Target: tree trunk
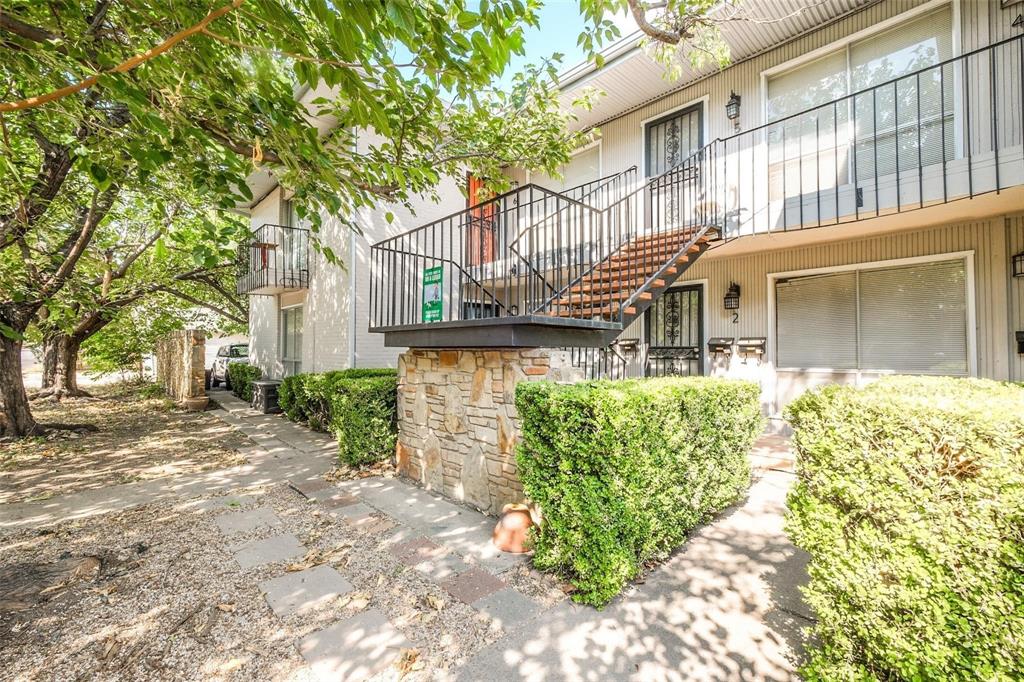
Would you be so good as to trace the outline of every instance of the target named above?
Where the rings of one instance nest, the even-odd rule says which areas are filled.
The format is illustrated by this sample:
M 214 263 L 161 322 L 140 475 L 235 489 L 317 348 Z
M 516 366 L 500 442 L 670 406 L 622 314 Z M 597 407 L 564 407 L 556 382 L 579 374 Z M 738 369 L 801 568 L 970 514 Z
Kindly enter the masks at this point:
M 11 436 L 27 436 L 40 434 L 41 429 L 32 416 L 26 391 L 23 383 L 21 356 L 22 344 L 21 340 L 13 340 L 0 333 L 0 399 L 2 403 L 0 417 L 0 435 Z
M 42 374 L 41 387 L 44 391 L 53 387 L 56 369 L 57 357 L 57 350 L 56 335 L 51 333 L 44 334 L 42 353 Z
M 55 357 L 52 390 L 52 395 L 57 398 L 80 396 L 89 394 L 79 390 L 77 383 L 77 373 L 78 355 L 82 339 L 76 335 L 58 334 L 55 338 Z
M 32 395 L 32 399 L 46 398 L 60 400 L 66 397 L 90 396 L 87 392 L 80 390 L 77 384 L 77 372 L 78 356 L 81 345 L 91 334 L 67 334 L 63 332 L 50 332 L 44 337 L 42 390 Z

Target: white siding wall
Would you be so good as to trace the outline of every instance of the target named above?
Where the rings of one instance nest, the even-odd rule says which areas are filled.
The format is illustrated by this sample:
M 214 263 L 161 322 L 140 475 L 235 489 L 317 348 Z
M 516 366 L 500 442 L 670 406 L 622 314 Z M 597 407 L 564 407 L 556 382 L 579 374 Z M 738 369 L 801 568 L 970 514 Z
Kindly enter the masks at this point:
M 1010 378 L 1009 343 L 1012 334 L 1008 322 L 1007 286 L 1010 251 L 1006 242 L 1005 218 L 998 217 L 987 220 L 785 249 L 770 250 L 732 257 L 716 257 L 713 251 L 706 253 L 685 273 L 678 284 L 706 280 L 705 301 L 707 323 L 704 332 L 704 347 L 709 337 L 769 337 L 767 357 L 761 359 L 734 357 L 728 363 L 721 358 L 709 359 L 708 371 L 713 374 L 740 377 L 758 381 L 762 388 L 763 407 L 768 414 L 777 414 L 787 402 L 810 386 L 831 382 L 845 383 L 854 379 L 854 374 L 839 373 L 775 372 L 773 362 L 773 341 L 770 337 L 769 297 L 772 293 L 768 274 L 969 251 L 974 251 L 976 351 L 977 372 L 979 376 L 1000 379 Z M 741 286 L 741 301 L 736 323 L 732 319 L 732 312 L 724 309 L 723 298 L 731 281 Z M 1024 239 L 1024 227 L 1017 227 L 1019 232 Z
M 249 326 L 250 362 L 262 370 L 265 377 L 280 377 L 281 369 L 279 358 L 278 301 L 276 296 L 249 296 Z M 275 224 L 279 222 L 280 189 L 275 189 L 252 209 L 250 215 L 252 228 L 257 228 L 265 223 Z
M 961 54 L 1020 33 L 1009 26 L 1020 9 L 1018 5 L 1001 9 L 998 2 L 979 0 L 951 0 L 937 3 L 931 0 L 885 0 L 759 55 L 734 64 L 723 71 L 650 102 L 638 102 L 636 109 L 600 124 L 603 174 L 617 173 L 635 165 L 644 173 L 644 123 L 699 101 L 704 107 L 704 144 L 735 134 L 724 108 L 733 91 L 742 97 L 741 130 L 750 130 L 764 124 L 764 72 L 788 63 L 863 31 L 868 31 L 910 10 L 932 11 L 948 5 L 953 13 L 954 53 Z M 737 224 L 729 226 L 733 233 L 775 229 L 785 225 L 813 226 L 817 221 L 833 222 L 837 211 L 845 220 L 875 209 L 874 179 L 859 182 L 863 206 L 856 208 L 854 185 L 844 178 L 835 197 L 831 191 L 817 192 L 810 165 L 801 172 L 807 173 L 800 197 L 791 176 L 787 201 L 768 199 L 767 148 L 760 132 L 717 146 L 714 163 L 719 181 L 710 197 L 723 206 Z M 961 142 L 960 157 L 968 149 L 974 163 L 953 160 L 945 170 L 940 164 L 928 164 L 920 180 L 916 172 L 903 172 L 898 187 L 895 174 L 878 177 L 878 204 L 883 211 L 960 196 L 994 189 L 996 178 L 992 136 L 991 83 L 987 55 L 969 61 L 966 98 L 971 102 L 971 136 L 966 150 Z M 1016 43 L 999 50 L 996 83 L 1004 83 L 997 100 L 1000 183 L 1004 186 L 1024 182 L 1022 163 L 1022 94 L 1020 57 Z M 628 61 L 619 74 L 613 71 L 603 76 L 604 89 L 630 91 Z M 826 153 L 821 167 L 822 181 L 829 188 L 835 172 L 847 177 L 846 160 L 833 169 Z M 788 176 L 797 174 L 796 152 L 790 151 Z M 950 67 L 947 74 L 960 83 L 962 76 Z M 965 117 L 962 104 L 956 123 L 963 126 Z
M 406 349 L 384 347 L 384 334 L 369 333 L 370 297 L 370 275 L 369 268 L 370 246 L 381 240 L 427 224 L 464 208 L 467 200 L 461 190 L 462 179 L 444 178 L 437 189 L 438 201 L 428 197 L 418 197 L 413 202 L 413 212 L 404 206 L 381 204 L 376 210 L 362 210 L 356 219 L 362 233 L 355 236 L 354 258 L 350 260 L 350 266 L 355 274 L 356 287 L 353 311 L 355 323 L 355 365 L 359 367 L 396 367 L 398 356 Z M 380 137 L 368 133 L 360 134 L 358 145 L 362 150 L 375 142 Z M 389 224 L 385 217 L 389 211 L 394 215 L 393 222 Z
M 1024 354 L 1018 354 L 1014 335 L 1016 331 L 1024 332 L 1024 277 L 1010 278 L 1009 307 L 1010 322 L 1009 327 L 1009 347 L 1008 351 L 1010 366 L 1010 380 L 1024 382 Z M 1015 254 L 1024 253 L 1024 215 L 1017 215 L 1006 218 L 1006 226 L 1009 254 Z
M 404 206 L 382 204 L 373 210 L 365 209 L 358 214 L 356 221 L 361 234 L 355 234 L 335 216 L 324 215 L 318 237 L 322 244 L 331 248 L 339 262 L 333 264 L 311 246 L 309 257 L 310 278 L 308 290 L 275 296 L 252 296 L 250 303 L 250 333 L 253 360 L 268 376 L 281 377 L 279 313 L 281 307 L 303 303 L 303 372 L 318 372 L 351 367 L 394 367 L 403 348 L 385 348 L 383 335 L 369 333 L 370 244 L 417 227 L 461 209 L 466 203 L 457 180 L 445 179 L 438 189 L 438 202 L 424 196 L 413 200 L 414 213 Z M 276 188 L 251 210 L 252 227 L 279 222 L 281 191 Z M 360 148 L 365 149 L 375 138 L 364 134 L 359 139 Z M 389 211 L 395 216 L 390 225 L 385 217 Z
M 343 264 L 349 260 L 349 241 L 348 229 L 333 216 L 322 216 L 321 226 L 317 237 L 322 245 L 331 249 L 342 264 L 333 264 L 319 251 L 310 246 L 310 279 L 303 312 L 303 372 L 320 372 L 350 367 L 350 327 L 348 320 L 351 313 L 351 298 L 349 294 L 350 275 Z

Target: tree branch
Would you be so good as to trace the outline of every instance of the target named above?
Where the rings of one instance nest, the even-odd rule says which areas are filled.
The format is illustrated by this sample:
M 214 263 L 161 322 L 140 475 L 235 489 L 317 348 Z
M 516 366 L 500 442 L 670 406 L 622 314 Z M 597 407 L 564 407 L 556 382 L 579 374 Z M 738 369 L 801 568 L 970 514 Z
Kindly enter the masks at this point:
M 661 42 L 672 45 L 677 45 L 684 37 L 679 33 L 670 31 L 659 28 L 650 23 L 646 16 L 647 9 L 640 0 L 627 0 L 630 9 L 639 29 L 649 36 Z
M 8 12 L 0 8 L 0 30 L 13 34 L 21 38 L 34 42 L 40 43 L 58 40 L 59 36 L 45 29 L 31 25 L 20 20 L 15 17 Z
M 247 324 L 248 320 L 228 311 L 221 307 L 194 297 L 181 291 L 168 286 L 163 286 L 158 289 L 172 295 L 180 299 L 201 307 L 211 310 L 230 320 L 240 324 Z
M 0 112 L 28 110 L 58 100 L 94 86 L 102 75 L 117 73 L 125 73 L 173 48 L 177 44 L 199 33 L 209 24 L 240 6 L 245 0 L 233 0 L 230 4 L 210 12 L 198 23 L 171 36 L 158 45 L 132 57 L 109 70 L 95 74 L 75 83 L 44 94 L 13 102 L 0 103 Z

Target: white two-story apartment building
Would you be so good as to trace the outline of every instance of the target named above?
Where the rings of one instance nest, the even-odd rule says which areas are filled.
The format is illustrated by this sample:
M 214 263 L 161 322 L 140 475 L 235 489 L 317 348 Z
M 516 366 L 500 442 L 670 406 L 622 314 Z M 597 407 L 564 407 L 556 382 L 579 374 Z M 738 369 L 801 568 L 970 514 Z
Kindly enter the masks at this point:
M 264 377 L 277 379 L 302 372 L 317 372 L 358 367 L 394 367 L 401 349 L 385 347 L 382 337 L 368 332 L 369 248 L 372 243 L 464 206 L 465 199 L 453 181 L 445 181 L 439 189 L 442 202 L 414 201 L 415 216 L 403 205 L 390 205 L 360 212 L 354 219 L 361 232 L 355 233 L 334 216 L 324 214 L 319 232 L 311 237 L 309 225 L 299 219 L 289 194 L 269 172 L 261 171 L 248 178 L 254 201 L 243 209 L 249 214 L 253 233 L 250 242 L 239 249 L 238 292 L 250 295 L 249 333 L 250 339 L 249 361 L 262 369 Z M 295 95 L 306 104 L 333 94 L 326 88 L 314 90 L 302 88 Z M 313 243 L 314 239 L 334 253 L 338 262 L 332 264 Z M 356 144 L 363 148 L 373 143 L 372 133 L 359 134 Z M 316 117 L 315 124 L 324 131 L 333 124 L 327 117 Z M 392 214 L 391 223 L 385 218 L 387 212 Z
M 401 348 L 568 347 L 592 376 L 700 374 L 746 377 L 760 383 L 765 413 L 778 416 L 787 401 L 808 387 L 828 382 L 860 383 L 886 373 L 934 374 L 1024 380 L 1024 22 L 1024 3 L 1007 0 L 833 0 L 797 11 L 797 3 L 750 0 L 743 5 L 748 19 L 721 26 L 733 56 L 728 68 L 684 66 L 674 82 L 632 39 L 611 48 L 604 68 L 582 65 L 565 74 L 560 84 L 566 104 L 590 86 L 606 93 L 593 110 L 581 113 L 578 126 L 600 130 L 597 142 L 577 152 L 558 179 L 513 170 L 515 190 L 466 209 L 464 195 L 451 188 L 449 201 L 391 225 L 367 215 L 365 235 L 324 235 L 352 267 L 344 273 L 310 262 L 308 280 L 291 287 L 251 289 L 268 295 L 253 299 L 253 358 L 271 375 L 354 365 L 391 364 Z M 288 223 L 275 189 L 252 207 L 253 224 Z

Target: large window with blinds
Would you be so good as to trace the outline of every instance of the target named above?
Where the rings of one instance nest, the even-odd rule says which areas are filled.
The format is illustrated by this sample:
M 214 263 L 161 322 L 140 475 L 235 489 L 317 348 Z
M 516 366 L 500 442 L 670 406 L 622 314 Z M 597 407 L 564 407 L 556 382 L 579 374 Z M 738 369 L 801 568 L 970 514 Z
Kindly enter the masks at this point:
M 957 76 L 953 65 L 937 66 L 953 56 L 952 10 L 947 6 L 862 39 L 850 42 L 821 58 L 767 78 L 766 121 L 780 123 L 767 129 L 773 199 L 848 183 L 854 175 L 861 181 L 955 158 L 954 93 Z
M 777 366 L 781 369 L 804 369 L 857 370 L 913 374 L 966 375 L 970 372 L 969 351 L 967 262 L 963 257 L 948 260 L 873 268 L 869 266 L 852 270 L 779 279 L 775 281 Z

